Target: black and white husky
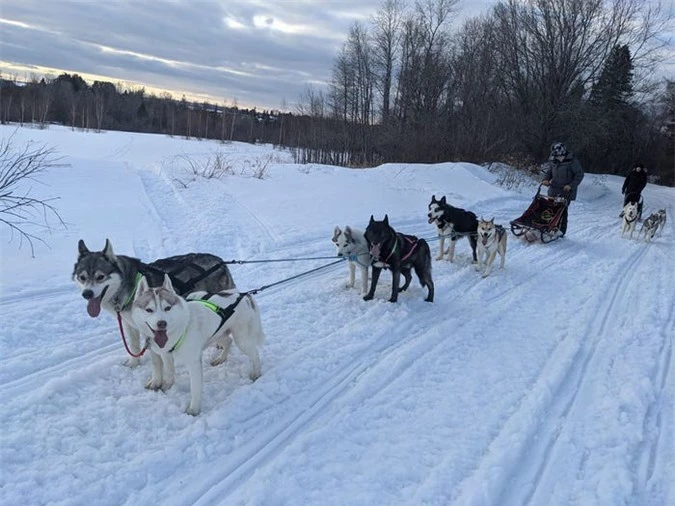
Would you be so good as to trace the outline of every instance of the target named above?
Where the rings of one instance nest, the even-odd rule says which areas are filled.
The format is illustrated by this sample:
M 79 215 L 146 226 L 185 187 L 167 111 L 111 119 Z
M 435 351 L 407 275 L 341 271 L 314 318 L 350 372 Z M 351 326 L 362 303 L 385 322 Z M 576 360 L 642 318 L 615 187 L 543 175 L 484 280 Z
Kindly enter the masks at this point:
M 440 261 L 445 254 L 444 246 L 446 237 L 450 237 L 450 245 L 447 251 L 447 260 L 452 262 L 454 258 L 455 242 L 462 237 L 468 237 L 471 246 L 473 262 L 477 261 L 476 251 L 477 241 L 477 231 L 478 221 L 476 215 L 472 212 L 459 208 L 454 207 L 448 204 L 444 195 L 439 201 L 432 194 L 432 199 L 428 206 L 428 223 L 435 223 L 440 240 L 439 255 L 435 258 Z
M 145 276 L 151 286 L 162 285 L 165 273 L 169 275 L 177 292 L 182 295 L 199 290 L 215 292 L 236 287 L 227 266 L 222 259 L 215 255 L 200 253 L 193 253 L 160 259 L 148 264 L 136 258 L 115 254 L 110 241 L 107 238 L 103 251 L 90 251 L 82 239 L 78 243 L 78 258 L 73 270 L 72 277 L 81 290 L 82 297 L 87 301 L 87 312 L 93 318 L 98 317 L 102 309 L 121 316 L 125 333 L 129 338 L 131 351 L 137 355 L 140 351 L 140 338 L 138 330 L 131 318 L 131 304 L 141 276 Z M 131 357 L 127 363 L 131 367 L 138 365 L 140 359 Z
M 210 344 L 216 344 L 221 351 L 210 365 L 219 365 L 225 361 L 233 340 L 241 351 L 249 357 L 252 363 L 250 378 L 255 381 L 262 374 L 258 348 L 265 340 L 258 307 L 250 294 L 243 294 L 234 289 L 212 294 L 197 292 L 190 295 L 187 300 L 177 294 L 168 275 L 165 275 L 162 287 L 150 289 L 146 277 L 142 277 L 134 298 L 131 311 L 132 319 L 142 335 L 148 338 L 152 361 L 152 375 L 145 388 L 167 390 L 174 382 L 174 362 L 187 367 L 190 379 L 191 401 L 185 412 L 195 416 L 201 411 L 203 380 L 202 352 Z M 167 374 L 163 373 L 163 362 L 167 364 Z
M 494 218 L 488 221 L 481 218 L 478 223 L 477 234 L 478 232 L 477 249 L 478 263 L 475 269 L 479 271 L 483 270 L 483 262 L 485 258 L 485 268 L 482 277 L 486 277 L 491 273 L 492 266 L 497 254 L 501 257 L 500 269 L 504 269 L 505 258 L 507 246 L 507 235 L 503 226 L 494 224 Z
M 629 238 L 632 239 L 633 233 L 635 230 L 639 216 L 638 206 L 638 202 L 628 202 L 624 207 L 623 211 L 622 222 L 622 230 L 621 237 L 624 237 L 625 232 L 629 232 Z
M 343 230 L 336 226 L 332 240 L 337 249 L 337 256 L 347 258 L 349 267 L 349 279 L 345 287 L 352 288 L 355 283 L 355 274 L 357 265 L 360 269 L 361 281 L 361 293 L 364 294 L 368 292 L 368 272 L 371 262 L 371 258 L 367 242 L 362 231 L 346 226 Z

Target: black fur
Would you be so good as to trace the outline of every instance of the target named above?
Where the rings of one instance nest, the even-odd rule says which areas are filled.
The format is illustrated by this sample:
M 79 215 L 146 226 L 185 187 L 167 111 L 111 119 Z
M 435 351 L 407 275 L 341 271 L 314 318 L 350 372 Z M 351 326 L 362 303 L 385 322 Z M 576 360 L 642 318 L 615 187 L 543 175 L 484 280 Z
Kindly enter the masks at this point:
M 382 268 L 389 268 L 392 272 L 392 291 L 389 302 L 397 302 L 398 293 L 407 289 L 412 279 L 411 268 L 413 268 L 422 286 L 428 288 L 428 294 L 424 301 L 433 302 L 434 294 L 434 285 L 431 275 L 431 254 L 427 242 L 423 239 L 398 233 L 389 225 L 387 214 L 382 221 L 375 221 L 372 215 L 365 233 L 365 237 L 372 254 L 373 246 L 379 245 L 379 254 L 372 266 L 372 279 L 370 290 L 363 300 L 369 300 L 373 299 L 377 284 Z M 403 286 L 399 287 L 401 273 L 406 278 Z
M 464 236 L 468 237 L 472 251 L 473 261 L 477 262 L 476 246 L 477 248 L 477 235 L 478 221 L 477 217 L 473 212 L 454 207 L 447 203 L 445 195 L 438 201 L 433 194 L 432 199 L 429 205 L 429 210 L 428 217 L 430 222 L 434 221 L 440 230 L 452 223 L 452 231 L 450 234 L 450 240 L 455 241 Z M 444 213 L 438 218 L 432 221 L 431 211 L 431 207 L 435 203 Z

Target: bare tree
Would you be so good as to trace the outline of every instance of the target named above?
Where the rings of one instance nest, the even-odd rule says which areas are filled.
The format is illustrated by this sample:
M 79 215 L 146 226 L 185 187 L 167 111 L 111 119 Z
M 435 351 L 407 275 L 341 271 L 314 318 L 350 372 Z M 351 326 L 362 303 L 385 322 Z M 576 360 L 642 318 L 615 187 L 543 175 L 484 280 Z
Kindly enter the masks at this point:
M 389 118 L 394 67 L 399 56 L 401 43 L 404 6 L 403 0 L 385 0 L 373 19 L 374 28 L 372 33 L 373 57 L 373 68 L 378 78 L 376 85 L 382 97 L 381 110 L 382 123 L 386 123 Z
M 0 222 L 9 227 L 12 232 L 12 239 L 16 233 L 19 238 L 19 248 L 23 245 L 24 241 L 29 244 L 32 256 L 34 256 L 34 241 L 45 241 L 30 229 L 37 227 L 49 230 L 52 228 L 51 221 L 56 220 L 60 226 L 66 226 L 59 213 L 52 203 L 58 198 L 45 198 L 33 196 L 33 189 L 29 184 L 38 182 L 38 177 L 51 167 L 62 166 L 60 159 L 55 157 L 55 149 L 29 142 L 21 149 L 15 149 L 10 138 L 0 140 Z

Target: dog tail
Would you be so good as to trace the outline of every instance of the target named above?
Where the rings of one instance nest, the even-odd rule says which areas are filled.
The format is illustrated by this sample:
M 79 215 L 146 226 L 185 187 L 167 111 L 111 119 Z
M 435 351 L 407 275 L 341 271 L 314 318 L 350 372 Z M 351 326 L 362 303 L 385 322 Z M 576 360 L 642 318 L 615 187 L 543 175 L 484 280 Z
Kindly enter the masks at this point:
M 265 341 L 265 335 L 263 330 L 259 307 L 253 298 L 250 294 L 246 299 L 253 311 L 255 315 L 255 321 L 254 325 L 257 330 L 255 333 L 256 341 L 256 345 L 261 346 Z
M 427 242 L 423 239 L 419 239 L 418 242 L 419 254 L 422 259 L 422 261 L 414 265 L 414 270 L 423 288 L 433 284 L 431 276 L 432 265 L 430 249 Z

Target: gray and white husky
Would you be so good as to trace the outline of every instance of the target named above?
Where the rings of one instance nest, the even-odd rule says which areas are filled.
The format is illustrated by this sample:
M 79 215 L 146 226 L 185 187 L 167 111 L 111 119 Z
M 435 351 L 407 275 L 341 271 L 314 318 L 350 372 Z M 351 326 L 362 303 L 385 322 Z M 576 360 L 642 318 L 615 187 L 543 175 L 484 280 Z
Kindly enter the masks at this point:
M 485 268 L 482 277 L 485 278 L 491 273 L 492 266 L 498 252 L 501 258 L 500 270 L 504 268 L 505 258 L 507 246 L 507 235 L 503 226 L 494 224 L 494 218 L 488 221 L 481 218 L 478 223 L 477 232 L 477 251 L 478 263 L 475 269 L 479 271 L 483 270 L 483 263 L 485 257 Z
M 257 347 L 265 341 L 258 307 L 250 294 L 241 294 L 236 289 L 221 291 L 215 294 L 196 292 L 190 295 L 187 300 L 177 294 L 168 275 L 164 275 L 162 287 L 150 288 L 144 276 L 135 294 L 131 311 L 132 318 L 137 328 L 141 329 L 141 335 L 147 336 L 152 360 L 152 375 L 145 388 L 167 390 L 174 382 L 174 362 L 186 366 L 189 370 L 191 399 L 185 413 L 196 415 L 201 411 L 203 380 L 202 352 L 210 344 L 215 344 L 222 350 L 210 365 L 222 364 L 226 359 L 233 339 L 241 351 L 249 357 L 252 363 L 250 378 L 255 381 L 261 374 L 261 366 Z M 163 374 L 163 362 L 167 363 L 167 374 Z
M 220 257 L 211 254 L 195 253 L 160 259 L 148 264 L 136 258 L 115 254 L 110 241 L 107 238 L 103 251 L 90 251 L 82 239 L 78 243 L 78 259 L 74 266 L 72 277 L 79 287 L 82 295 L 87 302 L 87 312 L 93 318 L 98 317 L 102 308 L 114 315 L 118 312 L 122 319 L 124 331 L 129 338 L 130 349 L 135 355 L 140 352 L 140 338 L 138 330 L 131 318 L 131 304 L 141 276 L 146 276 L 151 287 L 162 284 L 165 272 L 169 274 L 178 293 L 182 295 L 198 290 L 213 292 L 236 287 L 227 266 Z M 139 364 L 139 358 L 128 359 L 127 365 L 133 367 Z
M 624 237 L 625 232 L 629 232 L 629 238 L 632 239 L 633 233 L 635 230 L 638 218 L 639 218 L 638 203 L 636 202 L 629 202 L 624 206 L 622 220 L 622 232 L 621 237 Z
M 364 236 L 364 232 L 347 226 L 343 230 L 336 226 L 332 240 L 337 249 L 337 256 L 348 258 L 349 272 L 349 279 L 346 285 L 347 288 L 352 288 L 355 283 L 355 274 L 356 266 L 360 267 L 361 285 L 361 293 L 364 294 L 368 292 L 368 270 L 372 261 L 367 242 Z
M 664 209 L 662 209 L 649 215 L 647 219 L 643 222 L 638 238 L 644 234 L 644 238 L 645 242 L 650 242 L 659 230 L 662 230 L 665 225 L 666 213 Z

